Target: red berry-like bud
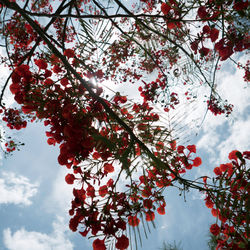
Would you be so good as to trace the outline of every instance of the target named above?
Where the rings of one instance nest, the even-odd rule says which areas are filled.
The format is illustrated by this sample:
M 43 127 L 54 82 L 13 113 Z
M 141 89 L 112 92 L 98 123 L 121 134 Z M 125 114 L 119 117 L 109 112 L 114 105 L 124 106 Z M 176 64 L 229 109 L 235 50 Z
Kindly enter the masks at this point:
M 69 184 L 73 184 L 75 179 L 76 179 L 74 175 L 72 174 L 67 174 L 65 178 L 65 181 Z

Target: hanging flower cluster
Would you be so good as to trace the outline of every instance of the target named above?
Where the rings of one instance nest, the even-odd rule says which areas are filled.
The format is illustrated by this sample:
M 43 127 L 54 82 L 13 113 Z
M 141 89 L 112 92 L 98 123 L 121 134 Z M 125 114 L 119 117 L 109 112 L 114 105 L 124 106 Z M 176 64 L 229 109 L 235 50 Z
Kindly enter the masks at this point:
M 249 184 L 250 177 L 248 169 L 247 162 L 250 158 L 250 152 L 246 151 L 242 153 L 234 149 L 228 156 L 230 162 L 214 168 L 214 172 L 216 176 L 215 183 L 220 183 L 220 187 L 224 189 L 219 192 L 206 192 L 205 204 L 211 211 L 212 215 L 216 217 L 220 222 L 211 225 L 210 232 L 216 237 L 217 245 L 217 249 L 248 249 L 249 243 L 249 220 L 248 216 L 249 192 L 250 191 Z M 205 177 L 205 186 L 207 189 L 207 180 Z
M 216 117 L 216 115 L 220 115 L 224 113 L 227 115 L 225 116 L 229 116 L 233 110 L 233 105 L 231 104 L 226 104 L 226 102 L 223 106 L 220 102 L 216 97 L 212 96 L 211 96 L 210 100 L 207 101 L 208 106 L 208 110 L 210 110 Z

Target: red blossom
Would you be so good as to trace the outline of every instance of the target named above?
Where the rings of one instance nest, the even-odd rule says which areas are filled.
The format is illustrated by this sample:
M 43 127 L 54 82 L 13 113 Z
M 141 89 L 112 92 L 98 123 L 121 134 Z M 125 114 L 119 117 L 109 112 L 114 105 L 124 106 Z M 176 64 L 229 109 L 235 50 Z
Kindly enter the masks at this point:
M 67 49 L 64 51 L 64 55 L 69 58 L 73 58 L 75 56 L 75 52 L 71 49 Z
M 108 192 L 107 186 L 105 184 L 103 187 L 102 185 L 99 189 L 99 195 L 102 197 L 104 197 Z
M 210 38 L 212 42 L 215 42 L 218 38 L 219 34 L 219 30 L 215 28 L 212 28 L 210 32 Z
M 174 29 L 176 28 L 176 23 L 174 22 L 167 22 L 167 25 L 168 29 L 171 29 L 169 30 Z
M 88 186 L 86 190 L 87 197 L 88 196 L 89 196 L 93 198 L 94 196 L 95 198 L 95 190 L 93 186 L 89 185 Z
M 117 241 L 115 245 L 116 249 L 123 250 L 127 249 L 129 245 L 129 239 L 124 235 L 120 236 L 122 237 L 117 238 Z
M 146 197 L 148 197 L 152 194 L 151 189 L 153 188 L 149 187 L 145 187 L 141 192 L 142 197 L 148 198 Z
M 223 173 L 224 172 L 228 169 L 228 165 L 226 164 L 222 164 L 220 165 L 220 169 Z
M 56 144 L 56 140 L 53 138 L 48 138 L 47 143 L 50 145 L 55 145 Z
M 177 147 L 177 151 L 179 154 L 184 153 L 184 151 L 185 147 L 181 145 Z
M 104 243 L 104 238 L 103 240 L 98 239 L 94 240 L 94 241 L 92 245 L 93 246 L 93 250 L 106 250 L 106 247 Z
M 150 210 L 145 213 L 146 215 L 146 221 L 153 221 L 155 218 L 155 213 L 152 211 Z
M 210 27 L 207 25 L 205 25 L 202 30 L 204 34 L 208 34 L 210 31 Z
M 212 215 L 215 217 L 219 216 L 218 215 L 218 209 L 216 209 L 212 208 L 211 211 Z
M 186 147 L 190 152 L 191 153 L 196 153 L 196 146 L 194 145 L 189 145 Z
M 114 168 L 112 164 L 105 163 L 104 166 L 104 171 L 108 173 L 110 173 L 114 172 Z
M 250 151 L 244 151 L 243 154 L 244 158 L 250 160 Z
M 212 224 L 210 228 L 210 231 L 213 235 L 217 236 L 220 232 L 220 227 L 216 224 Z
M 191 48 L 194 52 L 196 55 L 197 53 L 199 41 L 195 40 L 197 41 L 192 42 L 191 44 Z
M 53 72 L 57 74 L 58 73 L 62 72 L 62 68 L 58 65 L 55 65 L 52 70 L 53 70 Z
M 12 83 L 9 88 L 10 88 L 11 93 L 13 94 L 17 94 L 20 90 L 20 85 L 17 83 Z
M 46 80 L 45 78 L 44 85 L 48 85 L 49 86 L 53 84 L 54 82 L 51 78 L 47 78 Z
M 114 182 L 114 180 L 113 179 L 109 179 L 107 183 L 108 188 L 109 187 L 112 187 Z
M 134 227 L 139 225 L 140 221 L 137 217 L 138 216 L 129 216 L 128 219 L 128 223 L 129 225 Z
M 103 71 L 101 70 L 97 70 L 99 71 L 95 72 L 95 76 L 100 79 L 102 79 L 104 75 Z
M 238 151 L 236 150 L 234 150 L 230 152 L 228 156 L 229 161 L 230 160 L 234 160 L 237 161 L 238 158 L 236 154 Z
M 200 8 L 199 6 L 198 12 L 197 12 L 199 17 L 202 19 L 205 19 L 208 15 L 208 13 L 205 6 L 201 6 Z
M 223 61 L 227 59 L 233 54 L 233 50 L 232 47 L 228 46 L 224 47 L 219 50 L 219 54 L 221 58 L 220 60 Z
M 205 205 L 209 208 L 213 208 L 214 204 L 208 196 L 205 200 L 206 200 Z
M 64 78 L 60 80 L 60 82 L 63 86 L 67 86 L 69 83 L 68 79 L 66 78 Z
M 12 82 L 14 84 L 18 84 L 20 81 L 21 80 L 21 76 L 15 71 L 14 71 L 11 76 Z
M 161 215 L 164 215 L 166 213 L 165 210 L 165 206 L 162 205 L 157 208 L 157 212 Z
M 234 6 L 233 4 L 233 8 L 237 11 L 240 11 L 244 9 L 247 9 L 248 7 L 248 3 L 249 5 L 248 0 L 244 1 L 240 0 L 239 1 L 235 1 Z
M 176 150 L 176 141 L 172 141 L 171 143 L 170 141 L 170 146 L 172 150 Z
M 220 167 L 215 167 L 214 169 L 214 173 L 217 175 L 221 175 L 222 173 Z
M 193 166 L 197 167 L 201 165 L 202 163 L 202 161 L 200 157 L 196 157 L 193 161 Z
M 75 179 L 76 179 L 74 175 L 72 174 L 67 174 L 65 178 L 65 181 L 69 184 L 73 184 Z
M 153 201 L 149 199 L 145 199 L 144 201 L 143 199 L 143 204 L 144 208 L 148 209 L 152 209 L 153 205 L 152 207 Z
M 161 10 L 164 15 L 167 15 L 171 9 L 171 6 L 168 4 L 163 2 L 161 6 Z
M 35 60 L 35 64 L 40 68 L 38 69 L 44 69 L 45 70 L 46 69 L 48 65 L 46 61 L 43 59 L 37 59 L 39 60 Z
M 210 50 L 208 48 L 204 47 L 202 47 L 199 51 L 202 57 L 203 56 L 207 56 Z
M 234 168 L 232 164 L 230 163 L 227 164 L 228 168 L 227 170 L 228 176 L 231 176 L 233 174 L 234 170 Z

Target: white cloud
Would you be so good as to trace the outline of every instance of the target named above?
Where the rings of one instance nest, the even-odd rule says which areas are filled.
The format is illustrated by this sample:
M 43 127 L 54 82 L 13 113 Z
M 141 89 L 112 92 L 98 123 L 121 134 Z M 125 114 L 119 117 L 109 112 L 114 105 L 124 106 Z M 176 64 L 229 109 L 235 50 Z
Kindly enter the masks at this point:
M 2 174 L 2 178 L 0 178 L 0 204 L 6 204 L 10 203 L 26 205 L 27 206 L 32 204 L 31 198 L 37 193 L 38 184 L 32 184 L 29 179 L 23 176 L 10 172 L 3 172 Z
M 12 233 L 10 228 L 5 229 L 3 232 L 3 241 L 6 248 L 10 250 L 28 250 L 26 249 L 33 250 L 73 250 L 73 245 L 67 237 L 65 230 L 66 226 L 61 217 L 58 217 L 56 221 L 53 224 L 53 232 L 50 234 L 46 234 L 38 232 L 32 231 L 27 231 L 23 228 L 17 231 Z
M 250 128 L 250 116 L 248 116 L 248 119 L 244 120 L 240 120 L 236 121 L 232 127 L 230 128 L 229 135 L 226 140 L 222 141 L 217 147 L 217 148 L 220 153 L 220 160 L 223 161 L 227 160 L 228 155 L 232 150 L 236 150 L 243 151 L 249 150 L 250 146 L 249 137 L 247 136 L 248 132 L 248 128 Z
M 208 113 L 207 117 L 203 125 L 202 129 L 204 133 L 197 144 L 199 148 L 203 148 L 209 155 L 209 163 L 218 163 L 227 160 L 227 156 L 230 151 L 235 149 L 242 150 L 247 150 L 250 146 L 247 134 L 247 130 L 250 126 L 250 117 L 248 112 L 250 100 L 249 92 L 243 79 L 244 71 L 242 70 L 234 70 L 227 64 L 222 70 L 218 71 L 218 76 L 217 80 L 218 84 L 218 92 L 221 94 L 222 98 L 227 100 L 234 105 L 234 110 L 230 118 L 226 119 L 224 115 L 220 116 L 213 116 L 212 114 Z M 242 62 L 246 61 L 244 55 L 241 59 Z
M 200 148 L 202 147 L 203 148 L 209 153 L 212 154 L 215 152 L 215 148 L 216 146 L 219 142 L 219 136 L 216 132 L 215 130 L 208 131 L 210 132 L 204 134 L 197 144 L 197 147 Z
M 234 109 L 237 114 L 243 114 L 246 107 L 249 106 L 250 102 L 250 97 L 249 92 L 247 88 L 247 86 L 249 87 L 246 82 L 244 82 L 243 78 L 244 74 L 244 70 L 240 70 L 232 71 L 232 68 L 226 67 L 225 67 L 220 71 L 218 73 L 218 78 L 217 82 L 220 83 L 218 89 L 219 93 L 223 95 L 221 96 L 226 99 L 235 106 Z M 246 56 L 241 56 L 240 60 L 244 66 L 244 63 L 248 60 Z
M 58 172 L 53 184 L 52 188 L 51 193 L 48 197 L 45 202 L 45 209 L 49 212 L 64 215 L 67 213 L 71 206 L 71 200 L 73 199 L 73 195 L 72 193 L 74 185 L 70 185 L 65 182 L 65 177 L 69 172 L 71 173 L 68 169 L 64 168 L 61 168 Z

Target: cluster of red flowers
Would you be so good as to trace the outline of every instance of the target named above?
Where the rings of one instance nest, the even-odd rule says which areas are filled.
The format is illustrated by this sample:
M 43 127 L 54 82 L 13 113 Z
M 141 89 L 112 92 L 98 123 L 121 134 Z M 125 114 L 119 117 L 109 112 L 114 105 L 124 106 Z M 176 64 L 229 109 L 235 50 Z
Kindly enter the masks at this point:
M 217 175 L 216 180 L 224 190 L 216 193 L 207 192 L 205 200 L 206 206 L 211 209 L 211 213 L 221 221 L 221 225 L 219 227 L 218 223 L 211 225 L 210 230 L 211 233 L 216 236 L 217 245 L 217 249 L 249 249 L 248 243 L 250 236 L 248 229 L 249 225 L 248 213 L 249 195 L 250 190 L 249 185 L 250 176 L 247 170 L 246 161 L 250 159 L 250 152 L 248 151 L 241 153 L 235 150 L 230 153 L 228 157 L 231 162 L 219 166 L 214 168 L 214 173 Z M 204 178 L 205 188 L 208 188 L 207 183 L 207 178 Z
M 11 43 L 17 50 L 18 48 L 23 50 L 25 49 L 29 49 L 30 44 L 37 39 L 37 35 L 33 30 L 29 24 L 25 23 L 22 21 L 20 16 L 18 15 L 14 15 L 11 20 L 7 23 L 5 31 L 5 35 L 9 36 Z
M 228 59 L 232 54 L 236 52 L 245 50 L 249 48 L 249 34 L 242 34 L 242 32 L 238 32 L 236 27 L 229 21 L 230 25 L 224 36 L 214 45 L 214 49 L 219 53 L 220 59 L 222 61 Z M 215 1 L 214 2 L 208 1 L 204 6 L 200 6 L 197 12 L 197 16 L 201 19 L 206 19 L 216 21 L 218 17 L 222 14 L 224 19 L 228 19 L 230 20 L 232 13 L 228 14 L 221 12 L 221 9 L 227 9 L 227 2 L 223 2 Z M 210 49 L 206 48 L 203 44 L 206 39 L 210 39 L 213 43 L 219 38 L 220 32 L 216 27 L 205 24 L 203 27 L 202 31 L 197 37 L 191 44 L 191 48 L 196 55 L 200 43 L 202 44 L 199 52 L 201 56 L 208 56 Z M 234 1 L 233 8 L 236 12 L 240 12 L 243 17 L 247 9 L 248 5 L 248 1 Z
M 104 238 L 94 240 L 93 245 L 93 249 L 106 249 L 105 240 L 113 236 L 116 240 L 116 249 L 126 249 L 129 245 L 129 239 L 123 234 L 117 237 L 117 233 L 126 230 L 126 223 L 123 218 L 127 212 L 124 210 L 124 206 L 130 207 L 129 206 L 124 193 L 116 193 L 113 189 L 113 180 L 111 179 L 103 186 L 99 187 L 98 194 L 92 185 L 88 184 L 85 190 L 83 185 L 81 189 L 73 189 L 73 193 L 75 198 L 72 202 L 72 206 L 68 213 L 72 216 L 69 226 L 72 231 L 76 231 L 79 224 L 85 224 L 85 229 L 80 234 L 85 237 L 86 237 L 89 232 L 94 236 L 101 232 L 104 234 Z M 86 177 L 86 173 L 82 173 L 80 168 L 75 168 L 74 172 L 82 175 L 80 179 L 87 179 L 91 180 L 90 176 Z M 68 174 L 65 179 L 68 184 L 72 184 L 75 179 L 74 175 Z M 97 196 L 104 198 L 104 197 L 109 199 L 104 203 L 104 200 L 96 199 Z M 113 215 L 115 214 L 119 215 L 116 217 Z
M 232 27 L 228 32 L 227 35 L 228 36 L 221 39 L 216 43 L 214 47 L 217 52 L 218 52 L 220 57 L 221 57 L 220 60 L 223 61 L 229 58 L 233 53 L 244 50 L 249 49 L 250 45 L 249 40 L 249 36 L 248 34 L 244 34 L 237 32 L 237 29 Z
M 210 110 L 216 117 L 216 115 L 220 115 L 225 113 L 226 115 L 227 116 L 231 114 L 233 110 L 233 105 L 231 104 L 226 104 L 226 103 L 222 106 L 221 102 L 215 97 L 213 96 L 211 96 L 210 100 L 207 101 L 208 106 L 208 110 Z
M 68 43 L 73 42 L 75 39 L 75 35 L 76 35 L 73 27 L 66 26 L 68 27 L 64 28 L 64 20 L 60 18 L 57 18 L 53 24 L 53 25 L 56 30 L 57 39 L 58 41 L 62 41 Z
M 144 85 L 143 88 L 141 85 L 138 89 L 140 93 L 140 95 L 144 98 L 144 102 L 151 102 L 153 103 L 158 101 L 158 98 L 161 93 L 162 95 L 162 93 L 167 86 L 165 77 L 161 74 L 159 74 L 158 78 L 150 83 L 146 83 L 146 82 L 142 80 L 142 81 Z M 165 111 L 169 111 L 169 109 L 167 107 L 174 109 L 177 104 L 179 104 L 178 94 L 174 92 L 172 92 L 168 97 L 169 103 L 164 105 L 165 107 Z
M 49 1 L 50 0 L 44 0 L 37 2 L 36 0 L 32 0 L 31 7 L 32 11 L 36 12 L 39 11 L 45 13 L 51 13 L 53 10 L 52 6 Z
M 181 14 L 180 7 L 179 8 L 179 3 L 175 0 L 170 0 L 166 3 L 163 2 L 161 5 L 161 12 L 168 18 L 173 19 L 170 21 L 166 21 L 168 29 L 173 29 L 180 28 L 181 26 L 181 22 L 179 21 L 174 21 L 174 19 L 179 19 Z
M 4 115 L 2 119 L 2 120 L 6 122 L 8 127 L 11 129 L 14 129 L 19 130 L 26 127 L 27 125 L 27 121 L 23 119 L 21 115 L 19 110 L 11 108 L 4 110 Z
M 191 48 L 194 52 L 196 55 L 199 47 L 200 42 L 202 44 L 201 48 L 199 50 L 200 55 L 203 57 L 208 55 L 210 51 L 210 49 L 206 48 L 203 44 L 206 39 L 210 39 L 212 43 L 213 42 L 214 42 L 218 39 L 219 35 L 219 30 L 215 28 L 211 28 L 207 25 L 203 26 L 202 32 L 199 34 L 198 39 L 197 39 L 191 43 Z
M 16 150 L 16 145 L 14 141 L 12 140 L 9 141 L 5 143 L 6 151 L 9 152 L 7 153 L 12 152 Z
M 200 166 L 202 162 L 200 157 L 197 157 L 192 160 L 189 156 L 193 153 L 196 153 L 196 149 L 195 145 L 189 145 L 185 148 L 184 146 L 178 146 L 176 149 L 176 145 L 173 141 L 169 146 L 173 153 L 171 158 L 166 164 L 166 166 L 155 166 L 147 170 L 146 174 L 139 177 L 139 184 L 133 183 L 130 187 L 133 191 L 130 195 L 130 199 L 133 203 L 133 207 L 136 207 L 135 213 L 130 215 L 128 218 L 128 222 L 130 226 L 137 226 L 140 224 L 140 220 L 137 215 L 144 213 L 146 221 L 151 221 L 155 219 L 155 215 L 154 210 L 157 210 L 158 214 L 163 215 L 165 214 L 165 209 L 166 203 L 164 197 L 162 194 L 164 188 L 171 186 L 176 177 L 186 172 L 186 169 L 192 169 L 193 166 L 196 167 Z M 163 142 L 158 142 L 156 146 L 156 150 L 155 154 L 159 159 L 166 160 L 166 153 L 169 149 L 165 146 Z M 169 171 L 169 167 L 173 171 L 171 172 Z M 178 155 L 174 155 L 175 152 Z

